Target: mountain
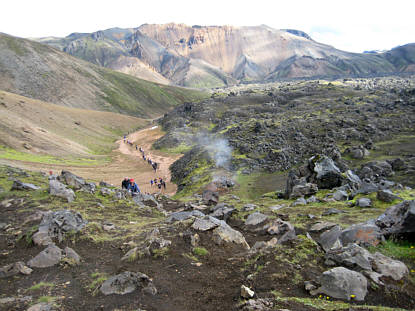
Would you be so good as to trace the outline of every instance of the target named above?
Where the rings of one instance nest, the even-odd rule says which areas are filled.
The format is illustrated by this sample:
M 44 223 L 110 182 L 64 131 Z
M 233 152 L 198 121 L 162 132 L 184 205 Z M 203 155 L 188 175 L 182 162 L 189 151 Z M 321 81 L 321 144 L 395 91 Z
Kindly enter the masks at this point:
M 265 25 L 248 27 L 218 26 L 191 26 L 171 23 L 162 25 L 152 24 L 144 24 L 137 28 L 124 29 L 114 28 L 89 34 L 72 34 L 65 38 L 47 38 L 39 39 L 41 42 L 55 46 L 68 53 L 99 65 L 107 67 L 153 81 L 193 87 L 214 87 L 230 85 L 240 82 L 257 82 L 270 81 L 281 78 L 289 78 L 327 76 L 366 75 L 406 71 L 413 71 L 415 52 L 409 47 L 400 47 L 385 53 L 349 53 L 315 41 L 303 31 L 292 29 L 277 30 Z
M 154 117 L 164 113 L 175 105 L 188 101 L 197 99 L 206 96 L 198 91 L 157 84 L 99 66 L 70 55 L 50 46 L 29 40 L 17 38 L 4 34 L 0 34 L 0 89 L 6 91 L 31 98 L 65 106 L 94 110 L 117 112 L 142 117 Z M 102 50 L 110 55 L 117 54 L 115 46 L 113 50 L 106 48 Z M 78 38 L 84 36 L 81 34 L 72 34 L 69 38 Z M 137 65 L 137 72 L 141 68 Z

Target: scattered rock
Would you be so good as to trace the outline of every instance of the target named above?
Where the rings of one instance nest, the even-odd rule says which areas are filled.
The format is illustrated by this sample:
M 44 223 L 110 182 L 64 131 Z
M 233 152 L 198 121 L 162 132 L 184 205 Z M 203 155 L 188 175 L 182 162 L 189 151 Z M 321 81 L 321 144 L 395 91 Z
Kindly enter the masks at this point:
M 307 204 L 319 202 L 319 200 L 314 195 L 310 197 L 309 197 L 306 201 Z
M 16 275 L 20 273 L 26 275 L 27 275 L 31 274 L 33 270 L 28 267 L 22 262 L 21 263 L 20 261 L 13 264 L 7 265 L 1 268 L 0 269 L 0 278 L 4 278 Z
M 48 247 L 32 259 L 27 262 L 28 266 L 36 268 L 44 268 L 53 266 L 59 263 L 62 258 L 62 250 L 54 244 L 50 244 Z
M 52 195 L 61 197 L 66 198 L 68 202 L 72 202 L 75 198 L 75 194 L 72 189 L 67 188 L 65 185 L 60 182 L 56 180 L 50 180 L 49 183 L 49 193 Z
M 318 187 L 316 184 L 310 183 L 306 183 L 304 184 L 299 184 L 294 186 L 290 195 L 290 198 L 298 198 L 306 196 L 309 196 L 317 193 L 318 189 Z
M 263 298 L 259 299 L 250 299 L 244 303 L 241 307 L 241 311 L 270 311 L 275 310 L 274 308 L 274 304 L 272 300 L 273 299 L 266 299 Z
M 307 291 L 311 291 L 317 289 L 317 288 L 313 283 L 309 281 L 305 281 L 304 284 L 305 290 Z
M 4 305 L 13 305 L 15 308 L 16 304 L 23 303 L 28 303 L 32 301 L 32 296 L 26 296 L 22 297 L 10 297 L 0 298 L 0 307 L 4 307 Z
M 367 198 L 361 198 L 357 200 L 356 201 L 356 206 L 363 208 L 371 207 L 372 206 L 372 202 L 371 199 Z
M 38 190 L 41 188 L 30 183 L 24 183 L 18 180 L 15 180 L 13 183 L 12 188 L 11 186 L 11 191 L 16 190 L 24 191 L 31 190 Z
M 69 210 L 63 210 L 54 212 L 50 211 L 44 214 L 38 230 L 33 236 L 33 240 L 35 244 L 40 245 L 47 245 L 51 243 L 51 239 L 57 238 L 60 243 L 64 239 L 65 234 L 69 232 L 74 233 L 81 231 L 85 227 L 88 222 L 84 220 L 81 215 L 77 212 L 73 212 Z
M 322 215 L 325 216 L 327 216 L 335 214 L 345 213 L 345 212 L 334 208 L 330 208 L 330 209 L 325 210 Z
M 335 226 L 336 226 L 336 224 L 331 222 L 317 222 L 308 230 L 311 232 L 321 232 L 321 231 L 330 229 Z
M 392 191 L 388 190 L 379 190 L 377 193 L 377 199 L 384 202 L 390 203 L 394 201 L 395 200 L 402 200 L 401 198 L 393 194 Z
M 254 204 L 246 204 L 242 209 L 243 211 L 247 211 L 256 210 L 254 209 L 258 208 L 258 206 Z
M 115 229 L 116 228 L 114 224 L 107 222 L 103 224 L 102 227 L 104 231 L 110 231 Z
M 146 275 L 142 273 L 138 272 L 131 272 L 127 271 L 120 274 L 111 277 L 104 282 L 100 288 L 100 291 L 105 295 L 115 294 L 124 295 L 132 292 L 136 290 L 140 290 L 146 293 L 154 295 L 158 292 L 157 291 L 153 284 L 151 279 Z
M 104 181 L 100 181 L 99 184 L 99 186 L 108 188 L 115 187 L 115 186 L 111 184 Z
M 115 189 L 114 196 L 116 199 L 121 200 L 126 199 L 129 195 L 130 197 L 130 193 L 127 190 L 123 189 Z
M 337 267 L 330 270 L 323 272 L 320 281 L 321 286 L 316 290 L 310 292 L 314 295 L 320 293 L 322 293 L 335 298 L 346 300 L 351 300 L 353 294 L 354 300 L 363 301 L 367 293 L 367 280 L 361 273 L 350 270 L 343 267 Z
M 192 228 L 199 231 L 207 231 L 213 229 L 217 227 L 222 224 L 219 221 L 215 220 L 215 218 L 211 216 L 206 216 L 202 218 L 196 218 L 196 219 L 192 225 Z
M 365 182 L 362 182 L 357 192 L 357 193 L 366 194 L 366 195 L 374 192 L 378 191 L 379 187 L 375 184 L 373 182 L 367 181 L 363 181 Z
M 348 200 L 348 196 L 347 192 L 340 190 L 338 190 L 333 194 L 333 198 L 337 201 L 346 201 Z
M 46 303 L 38 303 L 28 308 L 27 311 L 51 311 L 56 310 L 52 304 Z
M 72 248 L 66 247 L 65 248 L 63 252 L 64 252 L 64 256 L 70 260 L 72 262 L 76 264 L 79 264 L 81 260 L 81 258 Z
M 336 225 L 329 230 L 322 233 L 317 241 L 322 247 L 326 252 L 333 248 L 337 248 L 342 246 L 342 245 L 339 239 L 341 232 L 342 231 L 340 226 Z
M 147 194 L 139 193 L 133 196 L 133 201 L 138 205 L 144 207 L 144 206 L 155 207 L 160 207 L 160 205 L 152 194 Z
M 245 225 L 248 226 L 256 226 L 260 224 L 266 222 L 264 221 L 268 220 L 268 216 L 263 214 L 259 212 L 254 212 L 248 216 L 245 222 Z
M 291 223 L 282 220 L 278 218 L 278 219 L 273 220 L 271 223 L 267 224 L 264 228 L 268 234 L 272 235 L 276 235 L 278 238 L 278 243 L 280 244 L 296 238 L 296 235 L 294 227 Z
M 210 214 L 210 216 L 226 221 L 235 211 L 236 210 L 232 207 L 228 207 L 226 204 L 222 203 L 218 203 Z
M 113 194 L 114 194 L 114 190 L 113 189 L 105 188 L 107 187 L 102 187 L 100 190 L 101 195 L 105 196 L 109 196 Z
M 246 298 L 244 299 L 248 299 L 254 297 L 255 293 L 255 292 L 248 287 L 244 285 L 242 285 L 241 288 L 241 297 Z
M 295 201 L 295 202 L 290 205 L 294 207 L 296 206 L 303 205 L 307 205 L 307 201 L 302 197 L 301 197 L 299 198 Z
M 193 210 L 191 211 L 187 211 L 175 212 L 170 215 L 166 220 L 166 222 L 170 222 L 181 221 L 188 219 L 192 217 L 203 217 L 206 215 L 201 212 L 202 211 L 197 210 Z

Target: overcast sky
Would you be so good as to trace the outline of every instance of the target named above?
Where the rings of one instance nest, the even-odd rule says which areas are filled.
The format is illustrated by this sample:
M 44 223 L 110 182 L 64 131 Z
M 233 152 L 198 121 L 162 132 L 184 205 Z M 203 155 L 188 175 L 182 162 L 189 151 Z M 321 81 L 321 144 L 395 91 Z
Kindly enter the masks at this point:
M 144 0 L 72 0 L 68 1 L 50 0 L 2 0 L 2 12 L 0 20 L 0 32 L 22 37 L 65 36 L 73 32 L 92 32 L 113 27 L 137 27 L 145 23 L 184 23 L 190 25 L 225 25 L 248 26 L 265 24 L 276 29 L 289 28 L 302 30 L 308 33 L 314 40 L 331 45 L 339 49 L 355 52 L 390 49 L 396 46 L 415 42 L 415 0 L 347 0 L 341 1 L 329 0 L 286 0 L 282 1 L 272 0 L 203 0 Z

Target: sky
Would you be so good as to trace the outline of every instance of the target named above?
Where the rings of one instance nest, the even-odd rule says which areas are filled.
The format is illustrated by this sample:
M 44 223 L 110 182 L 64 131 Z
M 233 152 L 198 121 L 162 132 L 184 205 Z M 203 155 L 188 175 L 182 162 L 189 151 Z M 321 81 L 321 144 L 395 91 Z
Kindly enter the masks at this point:
M 397 46 L 415 42 L 415 0 L 347 0 L 341 1 L 329 0 L 252 0 L 248 1 L 242 0 L 134 0 L 74 0 L 68 1 L 60 0 L 2 0 L 2 15 L 0 19 L 0 32 L 24 38 L 54 36 L 63 37 L 75 32 L 91 32 L 116 27 L 126 28 L 139 26 L 145 23 L 156 24 L 173 22 L 191 25 L 219 25 L 252 26 L 264 24 L 276 29 L 298 29 L 306 32 L 316 41 L 334 46 L 339 49 L 352 52 L 360 52 L 372 50 L 387 50 Z

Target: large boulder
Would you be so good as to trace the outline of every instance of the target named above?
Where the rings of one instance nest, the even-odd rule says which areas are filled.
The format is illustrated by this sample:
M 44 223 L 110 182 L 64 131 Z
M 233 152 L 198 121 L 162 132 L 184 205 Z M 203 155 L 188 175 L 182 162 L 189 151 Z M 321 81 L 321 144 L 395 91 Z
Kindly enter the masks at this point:
M 346 245 L 350 243 L 355 243 L 363 245 L 368 245 L 375 246 L 381 242 L 383 238 L 383 236 L 378 227 L 374 225 L 361 223 L 363 224 L 356 224 L 349 227 L 343 230 L 340 235 L 339 238 L 343 245 Z
M 32 259 L 27 262 L 28 266 L 38 268 L 44 268 L 53 266 L 59 263 L 61 260 L 63 256 L 62 249 L 53 244 L 50 244 L 46 249 L 41 252 L 36 256 Z
M 227 244 L 235 244 L 244 248 L 245 249 L 249 250 L 250 248 L 249 244 L 246 241 L 243 235 L 238 231 L 233 229 L 229 226 L 220 226 L 213 230 L 213 240 L 216 244 L 220 245 Z
M 64 198 L 69 202 L 72 202 L 75 198 L 75 194 L 73 190 L 68 188 L 63 184 L 60 182 L 56 180 L 50 180 L 49 183 L 49 193 L 52 195 Z
M 372 257 L 372 266 L 373 270 L 380 274 L 382 276 L 389 277 L 397 281 L 403 278 L 408 275 L 409 271 L 406 265 L 402 261 L 395 260 L 380 253 L 376 252 Z
M 140 290 L 146 293 L 154 295 L 158 292 L 157 291 L 153 284 L 151 279 L 146 275 L 142 273 L 138 272 L 133 272 L 127 271 L 114 276 L 113 276 L 108 279 L 101 285 L 100 290 L 104 295 L 116 294 L 123 295 L 130 293 L 136 290 Z
M 88 222 L 83 219 L 81 214 L 77 212 L 73 212 L 69 210 L 63 210 L 61 211 L 56 211 L 54 212 L 50 211 L 44 214 L 38 230 L 33 236 L 33 240 L 35 244 L 40 245 L 47 245 L 52 243 L 52 239 L 57 238 L 60 243 L 68 232 L 75 233 L 81 231 L 85 227 Z
M 367 270 L 371 270 L 372 266 L 371 261 L 372 256 L 365 248 L 361 247 L 354 243 L 351 243 L 344 247 L 330 250 L 325 254 L 326 261 L 330 261 L 336 264 L 348 267 L 348 268 L 359 271 Z
M 406 265 L 400 261 L 395 260 L 380 253 L 371 254 L 370 252 L 354 243 L 341 248 L 331 250 L 327 252 L 325 256 L 326 260 L 326 264 L 335 265 L 341 265 L 359 272 L 364 272 L 371 277 L 376 276 L 375 281 L 381 277 L 388 277 L 398 281 L 408 275 L 409 271 Z
M 375 223 L 380 229 L 383 234 L 388 236 L 392 234 L 397 235 L 413 235 L 415 231 L 415 199 L 410 201 L 405 201 L 389 208 L 381 215 L 376 219 Z
M 318 157 L 314 157 L 310 159 L 312 163 L 314 163 L 313 171 L 317 174 L 315 177 L 317 185 L 319 189 L 330 189 L 341 186 L 343 177 L 339 168 L 335 165 L 334 161 L 330 158 L 325 156 Z
M 68 171 L 63 170 L 58 178 L 59 180 L 68 185 L 71 186 L 76 190 L 82 190 L 87 192 L 94 193 L 96 189 L 96 185 L 94 183 L 90 183 L 86 182 L 83 178 L 76 175 Z
M 353 296 L 356 301 L 363 301 L 367 293 L 367 280 L 361 273 L 350 270 L 343 267 L 337 267 L 330 270 L 326 271 L 321 275 L 320 280 L 321 287 L 320 287 L 314 291 L 311 291 L 312 294 L 322 293 L 335 298 L 346 300 L 351 300 Z

